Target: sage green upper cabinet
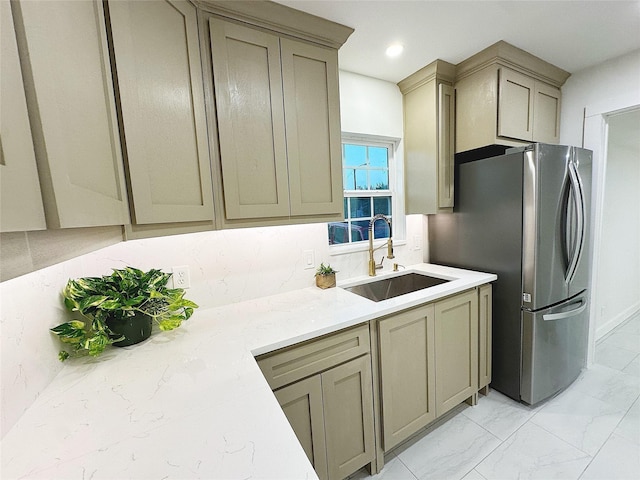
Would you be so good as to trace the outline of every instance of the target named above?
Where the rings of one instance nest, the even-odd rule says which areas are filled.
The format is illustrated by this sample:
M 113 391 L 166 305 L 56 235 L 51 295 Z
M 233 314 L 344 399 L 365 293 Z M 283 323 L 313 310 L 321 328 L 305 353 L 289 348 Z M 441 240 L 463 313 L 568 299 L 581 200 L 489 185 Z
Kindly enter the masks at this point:
M 461 152 L 493 144 L 516 146 L 534 142 L 558 143 L 559 139 L 561 87 L 569 76 L 569 73 L 505 42 L 500 41 L 457 65 L 455 89 L 456 99 L 456 129 L 455 152 Z
M 501 68 L 499 72 L 498 136 L 526 140 L 533 140 L 533 125 L 534 111 L 533 104 L 535 80 L 532 78 L 514 71 L 507 68 Z
M 342 166 L 338 79 L 338 51 L 287 39 L 281 39 L 281 48 L 284 94 L 291 216 L 336 214 L 341 220 L 343 215 L 343 197 Z
M 534 79 L 505 67 L 501 67 L 499 73 L 499 97 L 498 136 L 533 141 L 551 143 L 558 143 L 559 139 L 560 111 L 560 89 Z
M 214 106 L 219 152 L 216 173 L 222 186 L 223 226 L 281 224 L 342 219 L 343 200 L 337 54 L 337 49 L 353 30 L 270 2 L 211 3 L 214 12 L 231 18 L 209 15 L 207 19 L 210 44 Z M 248 19 L 244 17 L 249 6 L 261 10 Z M 329 33 L 340 40 L 329 40 Z M 230 13 L 227 9 L 240 9 Z
M 158 0 L 154 1 L 110 1 L 108 5 L 122 117 L 123 133 L 131 189 L 132 211 L 135 224 L 147 224 L 177 222 L 214 221 L 211 171 L 209 155 L 196 9 L 190 2 L 181 0 Z
M 274 35 L 222 20 L 210 18 L 210 28 L 214 83 L 215 89 L 226 217 L 230 219 L 289 216 L 288 182 L 282 78 L 278 37 Z
M 11 3 L 13 11 L 26 95 L 47 223 L 48 228 L 82 227 L 106 225 L 122 225 L 129 222 L 123 168 L 102 2 L 96 1 L 23 1 Z
M 404 116 L 405 184 L 405 206 L 407 214 L 432 214 L 452 211 L 454 200 L 454 153 L 455 109 L 453 83 L 455 72 L 455 66 L 441 60 L 437 60 L 397 83 L 403 95 Z
M 558 143 L 560 139 L 560 113 L 561 93 L 560 89 L 543 82 L 536 81 L 534 87 L 534 111 L 535 113 L 533 121 L 533 139 L 536 141 L 550 143 Z
M 0 113 L 0 232 L 39 230 L 46 228 L 45 219 L 26 102 L 10 2 L 3 0 L 0 4 L 0 56 L 0 96 L 2 103 Z

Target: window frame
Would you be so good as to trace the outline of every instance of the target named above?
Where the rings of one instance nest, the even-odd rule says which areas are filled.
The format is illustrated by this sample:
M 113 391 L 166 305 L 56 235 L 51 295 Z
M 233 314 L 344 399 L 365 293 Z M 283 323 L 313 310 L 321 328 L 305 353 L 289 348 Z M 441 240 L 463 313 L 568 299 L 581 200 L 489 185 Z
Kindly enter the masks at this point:
M 389 170 L 389 190 L 343 190 L 343 198 L 362 197 L 391 197 L 392 207 L 391 213 L 392 221 L 392 238 L 395 246 L 406 244 L 406 228 L 404 192 L 404 170 L 402 160 L 399 155 L 401 139 L 396 137 L 342 132 L 341 145 L 348 144 L 388 148 Z M 329 245 L 329 255 L 337 255 L 368 250 L 369 241 L 353 242 Z M 374 248 L 386 244 L 387 238 L 373 240 Z M 344 172 L 344 163 L 341 170 Z

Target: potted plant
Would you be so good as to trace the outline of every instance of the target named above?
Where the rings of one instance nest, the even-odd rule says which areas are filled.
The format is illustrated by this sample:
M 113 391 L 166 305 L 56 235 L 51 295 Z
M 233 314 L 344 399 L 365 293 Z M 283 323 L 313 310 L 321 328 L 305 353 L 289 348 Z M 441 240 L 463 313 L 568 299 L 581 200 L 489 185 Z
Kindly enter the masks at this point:
M 71 347 L 71 351 L 63 350 L 59 353 L 59 358 L 62 362 L 70 356 L 78 356 L 88 354 L 94 356 L 101 354 L 108 345 L 126 346 L 141 342 L 150 336 L 154 321 L 162 331 L 172 330 L 180 326 L 183 321 L 188 319 L 198 305 L 184 298 L 185 290 L 180 288 L 170 289 L 166 287 L 171 274 L 153 268 L 147 272 L 131 267 L 121 269 L 114 269 L 111 275 L 99 277 L 86 277 L 68 281 L 63 291 L 64 303 L 68 310 L 79 313 L 82 318 L 63 323 L 51 329 L 61 341 Z
M 322 263 L 321 263 L 315 274 L 316 286 L 323 289 L 335 287 L 336 283 L 336 279 L 335 275 L 337 272 L 329 265 L 326 266 Z

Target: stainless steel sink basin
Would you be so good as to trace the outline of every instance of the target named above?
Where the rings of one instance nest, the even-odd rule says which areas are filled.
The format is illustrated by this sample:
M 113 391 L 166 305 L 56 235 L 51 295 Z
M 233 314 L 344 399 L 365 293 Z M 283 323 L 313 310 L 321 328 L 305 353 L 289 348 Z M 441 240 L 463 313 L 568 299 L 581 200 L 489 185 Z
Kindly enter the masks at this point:
M 411 272 L 397 276 L 343 288 L 346 290 L 361 296 L 377 302 L 417 291 L 448 282 L 449 280 Z

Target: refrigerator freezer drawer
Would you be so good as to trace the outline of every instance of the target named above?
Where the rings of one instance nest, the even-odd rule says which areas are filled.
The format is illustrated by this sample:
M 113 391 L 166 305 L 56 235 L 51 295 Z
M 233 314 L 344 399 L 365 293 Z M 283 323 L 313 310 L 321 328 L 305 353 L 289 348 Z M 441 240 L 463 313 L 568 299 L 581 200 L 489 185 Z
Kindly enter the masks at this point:
M 585 365 L 588 330 L 588 297 L 585 293 L 557 306 L 537 312 L 522 311 L 522 354 L 521 399 L 528 404 L 535 404 L 553 395 L 571 384 L 578 376 Z

